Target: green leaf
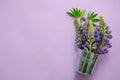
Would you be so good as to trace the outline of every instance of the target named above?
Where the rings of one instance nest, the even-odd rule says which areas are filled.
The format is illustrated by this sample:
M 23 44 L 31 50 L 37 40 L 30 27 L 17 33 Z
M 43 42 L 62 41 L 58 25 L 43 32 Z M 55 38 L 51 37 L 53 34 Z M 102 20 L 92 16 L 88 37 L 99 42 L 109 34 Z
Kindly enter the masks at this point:
M 95 14 L 91 16 L 92 19 L 96 17 L 98 14 Z
M 76 9 L 74 8 L 73 7 L 73 12 L 76 13 Z
M 73 8 L 73 10 L 76 18 L 78 15 L 78 13 L 76 8 Z
M 76 13 L 78 16 L 79 13 L 79 9 L 77 7 L 76 9 Z
M 91 17 L 95 14 L 94 13 L 93 11 L 90 15 L 90 18 L 93 18 Z
M 79 12 L 78 8 L 75 9 L 76 12 L 76 16 L 79 16 Z
M 73 14 L 74 13 L 73 10 L 70 9 L 70 12 Z
M 75 17 L 76 16 L 74 11 L 72 10 L 70 10 L 71 12 L 74 16 Z
M 91 28 L 92 26 L 93 28 L 93 23 L 91 19 L 89 22 Z
M 103 18 L 103 16 L 100 16 L 100 20 L 103 21 L 104 21 Z
M 67 12 L 68 15 L 74 17 L 74 16 L 71 12 Z
M 89 18 L 91 13 L 91 12 L 89 12 L 88 15 Z
M 80 17 L 83 18 L 85 16 L 85 12 L 87 11 L 83 10 L 81 13 Z
M 67 12 L 67 14 L 75 18 L 79 18 L 81 14 L 80 10 L 77 8 L 73 8 L 73 9 Z
M 101 20 L 99 19 L 94 19 L 91 21 L 95 22 L 99 22 Z

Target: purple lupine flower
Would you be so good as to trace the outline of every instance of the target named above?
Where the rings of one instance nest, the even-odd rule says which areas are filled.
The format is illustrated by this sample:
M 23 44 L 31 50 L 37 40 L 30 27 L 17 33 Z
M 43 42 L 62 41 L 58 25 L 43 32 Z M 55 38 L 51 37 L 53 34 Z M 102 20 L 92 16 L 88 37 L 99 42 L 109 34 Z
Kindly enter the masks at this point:
M 95 41 L 100 41 L 100 35 L 99 37 L 100 33 L 98 32 L 96 32 L 94 33 Z
M 96 41 L 95 44 L 98 45 L 100 43 Z
M 87 17 L 87 21 L 88 20 L 91 18 Z
M 83 30 L 85 27 L 84 26 L 80 26 L 80 30 Z
M 98 42 L 94 41 L 93 42 L 92 44 L 96 44 Z
M 85 36 L 82 36 L 82 41 L 85 41 L 86 40 Z
M 93 43 L 92 43 L 94 47 L 94 49 L 97 49 L 98 43 L 97 41 L 93 41 Z
M 82 38 L 81 36 L 82 40 L 83 41 L 87 40 L 86 39 L 84 31 L 82 34 Z
M 112 46 L 111 43 L 108 43 L 107 46 L 109 48 L 113 47 Z
M 106 29 L 109 29 L 109 26 L 106 26 Z
M 107 39 L 112 39 L 112 35 L 110 34 L 109 33 L 107 37 L 109 38 Z
M 94 48 L 97 49 L 98 44 L 95 42 L 94 44 Z
M 112 31 L 110 29 L 108 33 L 110 34 Z
M 99 33 L 100 37 L 104 36 L 105 35 L 101 32 Z
M 82 44 L 81 43 L 78 47 L 82 50 L 85 50 L 85 46 Z
M 89 25 L 91 24 L 87 23 L 87 27 L 91 26 Z
M 108 34 L 111 34 L 111 30 L 106 30 L 107 35 Z
M 97 53 L 97 50 L 95 49 L 94 48 L 93 53 Z
M 99 32 L 100 30 L 100 26 L 97 26 L 96 28 Z
M 100 41 L 100 37 L 98 36 L 99 37 L 95 37 L 95 41 Z
M 94 34 L 95 37 L 98 37 L 99 35 L 98 31 L 97 33 L 96 31 Z
M 85 45 L 86 48 L 89 48 L 90 46 L 88 42 L 86 42 Z
M 84 18 L 81 19 L 84 21 L 86 21 L 86 19 Z
M 108 39 L 104 39 L 104 43 L 109 43 L 109 40 Z
M 85 31 L 83 31 L 82 35 L 84 36 L 88 36 L 88 33 Z
M 103 51 L 104 50 L 100 50 L 99 49 L 98 54 L 104 54 Z
M 104 53 L 108 53 L 108 49 L 106 48 L 102 51 L 104 51 Z
M 106 46 L 109 42 L 110 41 L 106 38 L 105 37 L 103 46 Z

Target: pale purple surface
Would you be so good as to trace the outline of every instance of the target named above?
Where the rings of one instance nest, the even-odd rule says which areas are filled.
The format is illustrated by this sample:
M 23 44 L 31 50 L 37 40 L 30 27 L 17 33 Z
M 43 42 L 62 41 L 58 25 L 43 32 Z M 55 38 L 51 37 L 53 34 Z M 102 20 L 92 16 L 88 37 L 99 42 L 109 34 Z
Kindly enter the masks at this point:
M 0 0 L 0 80 L 119 80 L 120 78 L 120 25 L 120 5 L 120 1 L 118 0 Z M 73 19 L 66 15 L 66 11 L 72 8 L 73 7 L 77 7 L 82 9 L 86 9 L 88 11 L 95 11 L 104 16 L 105 19 L 112 30 L 112 33 L 114 37 L 112 41 L 113 46 L 108 55 L 102 56 L 99 61 L 97 65 L 93 74 L 89 77 L 82 76 L 76 73 L 75 72 L 76 63 L 77 59 L 77 52 L 74 39 L 75 39 L 75 31 L 73 23 Z

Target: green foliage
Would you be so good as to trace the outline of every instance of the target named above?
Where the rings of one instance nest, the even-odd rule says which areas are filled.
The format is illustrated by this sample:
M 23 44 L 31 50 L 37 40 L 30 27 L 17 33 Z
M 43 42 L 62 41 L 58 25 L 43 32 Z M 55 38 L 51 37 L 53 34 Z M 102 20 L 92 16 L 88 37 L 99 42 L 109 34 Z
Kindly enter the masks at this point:
M 80 18 L 80 19 L 84 18 L 86 10 L 85 12 L 85 10 L 81 10 L 77 8 L 72 8 L 74 9 L 70 9 L 70 11 L 67 11 L 67 14 L 72 17 L 76 18 Z M 98 18 L 97 17 L 98 14 L 94 12 L 89 12 L 88 14 L 88 18 L 94 22 L 99 22 L 101 20 Z
M 79 24 L 78 20 L 76 18 L 74 21 L 74 24 L 76 28 L 76 30 L 79 30 L 80 25 Z
M 105 35 L 106 31 L 106 25 L 102 16 L 100 16 L 100 28 L 101 30 Z
M 89 12 L 88 15 L 85 16 L 86 11 L 85 10 L 81 10 L 77 8 L 74 8 L 69 11 L 67 11 L 67 14 L 72 17 L 74 18 L 74 23 L 76 31 L 76 43 L 78 47 L 82 50 L 84 50 L 91 53 L 96 51 L 97 53 L 101 50 L 103 49 L 101 48 L 105 46 L 103 45 L 105 41 L 104 38 L 105 40 L 108 36 L 108 34 L 109 30 L 108 32 L 109 27 L 106 24 L 102 16 L 98 17 L 98 14 L 94 12 Z
M 89 20 L 89 25 L 90 23 L 88 34 L 89 34 L 87 38 L 88 43 L 89 41 L 90 47 L 90 53 L 93 48 L 93 44 L 92 44 L 94 37 L 94 32 L 93 21 L 91 20 Z
M 91 12 L 89 13 L 88 14 L 88 18 L 94 22 L 99 22 L 101 20 L 97 18 L 96 18 L 98 14 L 94 13 L 96 12 Z
M 77 18 L 83 18 L 85 15 L 85 10 L 82 10 L 81 12 L 81 10 L 77 8 L 74 8 L 69 11 L 67 11 L 67 14 L 72 17 Z
M 68 15 L 74 17 L 75 18 L 79 18 L 81 14 L 81 13 L 80 9 L 76 8 L 74 8 L 67 12 Z
M 80 17 L 81 19 L 85 16 L 85 12 L 87 11 L 83 10 L 82 9 Z

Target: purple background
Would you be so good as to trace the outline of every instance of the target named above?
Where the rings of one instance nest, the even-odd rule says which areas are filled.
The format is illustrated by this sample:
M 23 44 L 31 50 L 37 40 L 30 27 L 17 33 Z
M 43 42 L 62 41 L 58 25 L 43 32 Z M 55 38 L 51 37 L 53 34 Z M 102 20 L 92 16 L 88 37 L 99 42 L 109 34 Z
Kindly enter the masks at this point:
M 120 1 L 118 0 L 0 0 L 0 80 L 119 80 L 120 78 L 120 55 L 119 51 L 120 47 L 120 19 L 120 5 Z M 77 7 L 81 9 L 85 9 L 88 11 L 95 11 L 104 16 L 105 19 L 112 30 L 113 35 L 114 37 L 111 42 L 112 42 L 113 46 L 108 55 L 101 56 L 97 66 L 96 67 L 94 72 L 91 76 L 87 77 L 80 75 L 75 72 L 75 70 L 77 59 L 77 51 L 75 47 L 75 31 L 73 23 L 73 19 L 69 17 L 66 13 L 66 11 L 72 8 Z

